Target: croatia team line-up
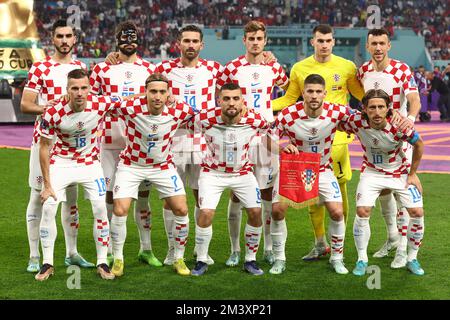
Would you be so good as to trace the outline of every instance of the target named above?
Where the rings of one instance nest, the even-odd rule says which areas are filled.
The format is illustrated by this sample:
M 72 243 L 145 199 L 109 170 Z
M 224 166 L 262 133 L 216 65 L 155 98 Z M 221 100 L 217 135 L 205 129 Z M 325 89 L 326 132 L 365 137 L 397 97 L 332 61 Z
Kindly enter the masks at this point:
M 239 266 L 241 257 L 240 236 L 242 208 L 246 209 L 244 270 L 253 275 L 264 274 L 255 261 L 261 238 L 264 232 L 264 258 L 271 266 L 269 273 L 276 275 L 285 272 L 287 231 L 285 216 L 288 206 L 279 200 L 279 153 L 315 152 L 321 154 L 319 180 L 319 204 L 308 208 L 315 233 L 315 246 L 302 260 L 311 261 L 328 254 L 332 269 L 339 274 L 347 274 L 343 253 L 348 210 L 347 183 L 351 178 L 348 144 L 357 135 L 365 152 L 356 197 L 357 213 L 352 227 L 358 258 L 352 274 L 364 276 L 368 265 L 367 247 L 370 237 L 370 212 L 379 197 L 387 231 L 387 241 L 373 256 L 384 257 L 396 248 L 391 268 L 405 268 L 417 275 L 425 274 L 417 259 L 424 230 L 422 187 L 416 173 L 423 151 L 423 143 L 413 125 L 421 106 L 416 86 L 408 65 L 388 57 L 390 46 L 389 34 L 382 28 L 368 31 L 366 47 L 372 58 L 357 69 L 354 63 L 331 53 L 335 43 L 332 27 L 320 24 L 314 28 L 311 41 L 315 54 L 293 65 L 289 78 L 270 52 L 263 51 L 267 41 L 265 24 L 254 20 L 245 25 L 243 41 L 247 52 L 224 66 L 214 61 L 201 59 L 199 55 L 204 46 L 202 30 L 191 24 L 180 29 L 177 44 L 182 57 L 154 65 L 138 56 L 136 51 L 140 41 L 137 25 L 129 21 L 119 24 L 116 31 L 116 43 L 119 51 L 110 54 L 105 61 L 95 65 L 89 77 L 83 62 L 72 59 L 72 50 L 76 40 L 75 30 L 62 19 L 53 24 L 52 33 L 55 54 L 31 66 L 21 103 L 23 113 L 37 114 L 30 157 L 29 183 L 31 191 L 26 214 L 30 256 L 27 271 L 36 273 L 35 280 L 44 281 L 54 274 L 53 257 L 57 232 L 56 215 L 60 203 L 66 250 L 65 266 L 96 267 L 101 279 L 113 279 L 124 274 L 124 248 L 128 212 L 132 204 L 140 238 L 139 260 L 153 266 L 171 265 L 179 275 L 202 276 L 215 261 L 208 254 L 215 211 L 224 189 L 231 188 L 227 215 L 232 253 L 225 264 L 230 267 Z M 83 186 L 86 198 L 90 200 L 94 217 L 93 235 L 97 253 L 96 265 L 87 261 L 77 251 L 78 217 L 78 184 Z M 148 198 L 150 188 L 155 188 L 164 202 L 164 221 L 168 242 L 167 256 L 162 264 L 153 254 L 151 240 L 151 211 Z M 188 183 L 195 197 L 195 246 L 196 264 L 191 270 L 185 265 L 184 254 L 189 232 L 188 209 L 184 187 Z M 347 106 L 349 92 L 363 103 L 362 111 L 352 110 Z M 329 229 L 331 245 L 326 240 L 324 223 L 325 207 L 330 216 Z M 287 91 L 283 97 L 270 101 L 275 84 Z M 281 150 L 278 143 L 281 136 L 288 136 L 289 144 Z M 42 266 L 40 260 L 39 241 L 42 248 Z M 275 118 L 272 111 L 280 111 Z

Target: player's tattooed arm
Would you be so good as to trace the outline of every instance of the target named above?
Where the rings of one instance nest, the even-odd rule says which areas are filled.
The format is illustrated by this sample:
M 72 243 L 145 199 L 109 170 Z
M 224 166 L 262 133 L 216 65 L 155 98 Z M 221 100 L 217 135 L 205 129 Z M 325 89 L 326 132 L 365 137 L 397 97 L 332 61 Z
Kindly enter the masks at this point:
M 40 139 L 40 150 L 39 154 L 40 164 L 42 172 L 43 178 L 43 188 L 41 192 L 41 202 L 44 203 L 49 197 L 53 197 L 55 201 L 57 200 L 56 196 L 53 190 L 51 185 L 49 172 L 50 162 L 50 149 L 52 145 L 52 140 L 41 136 Z

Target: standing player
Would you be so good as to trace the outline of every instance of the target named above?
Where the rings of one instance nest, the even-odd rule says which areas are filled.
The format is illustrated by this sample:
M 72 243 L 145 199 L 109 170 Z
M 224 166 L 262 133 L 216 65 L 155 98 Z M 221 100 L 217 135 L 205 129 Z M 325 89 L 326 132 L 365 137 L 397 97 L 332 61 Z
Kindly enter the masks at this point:
M 342 198 L 340 189 L 336 178 L 333 174 L 330 157 L 333 139 L 339 124 L 346 121 L 350 114 L 350 110 L 346 106 L 324 102 L 327 92 L 324 78 L 316 74 L 311 74 L 305 78 L 302 93 L 304 100 L 282 110 L 278 115 L 277 124 L 280 137 L 283 133 L 290 138 L 290 143 L 284 151 L 288 153 L 311 152 L 322 154 L 320 165 L 319 182 L 319 195 L 320 203 L 325 205 L 330 215 L 329 231 L 331 239 L 331 253 L 330 262 L 336 273 L 341 274 L 349 273 L 343 262 L 343 253 L 345 233 L 345 224 L 343 214 Z M 269 272 L 273 274 L 281 274 L 285 269 L 285 246 L 287 235 L 285 216 L 288 205 L 278 201 L 278 178 L 274 188 L 274 194 L 271 231 L 275 261 Z
M 148 77 L 145 83 L 146 89 L 146 97 L 138 98 L 123 103 L 117 113 L 125 118 L 127 129 L 126 148 L 121 152 L 114 188 L 114 213 L 111 222 L 114 262 L 112 272 L 117 276 L 123 275 L 124 264 L 123 249 L 126 237 L 126 223 L 128 211 L 132 201 L 137 197 L 139 184 L 147 180 L 158 190 L 161 199 L 165 200 L 175 215 L 174 223 L 171 231 L 174 239 L 174 251 L 175 261 L 172 265 L 179 275 L 189 275 L 190 271 L 186 266 L 183 258 L 189 229 L 189 218 L 184 186 L 173 163 L 171 151 L 172 139 L 177 129 L 194 115 L 194 111 L 185 103 L 177 102 L 169 106 L 165 106 L 169 96 L 169 80 L 157 72 Z
M 140 39 L 136 25 L 132 22 L 128 21 L 120 23 L 116 30 L 116 42 L 119 49 L 117 64 L 111 64 L 104 62 L 97 64 L 93 69 L 90 79 L 92 93 L 113 96 L 129 96 L 145 92 L 145 79 L 155 71 L 155 66 L 139 57 L 136 52 Z M 101 139 L 101 161 L 107 183 L 106 204 L 110 221 L 113 213 L 113 187 L 120 153 L 125 147 L 125 125 L 122 119 L 107 115 L 103 124 L 103 133 Z M 150 184 L 145 182 L 140 186 L 134 209 L 134 218 L 137 225 L 140 237 L 140 249 L 138 255 L 139 260 L 154 266 L 162 266 L 161 262 L 153 255 L 151 243 L 151 213 L 148 200 Z M 111 245 L 108 250 L 110 255 L 112 251 Z M 109 254 L 108 259 L 112 258 Z
M 40 164 L 43 176 L 43 189 L 41 193 L 41 199 L 43 203 L 43 210 L 40 228 L 40 236 L 43 254 L 43 266 L 34 279 L 41 281 L 47 280 L 54 272 L 53 262 L 54 246 L 57 234 L 57 230 L 55 218 L 60 200 L 64 201 L 66 197 L 66 189 L 69 185 L 80 184 L 84 187 L 86 198 L 90 200 L 94 217 L 93 233 L 97 252 L 97 271 L 103 279 L 114 279 L 114 275 L 110 271 L 107 265 L 107 250 L 109 239 L 109 225 L 106 212 L 105 197 L 106 187 L 102 168 L 98 157 L 97 138 L 97 129 L 107 112 L 115 106 L 117 98 L 89 96 L 90 87 L 87 72 L 81 69 L 75 69 L 68 73 L 67 89 L 69 100 L 63 100 L 46 110 L 40 123 Z M 57 137 L 49 158 L 49 152 L 54 136 Z
M 422 189 L 420 181 L 416 174 L 423 152 L 423 143 L 417 132 L 411 129 L 406 132 L 402 132 L 392 125 L 390 117 L 392 110 L 388 107 L 391 101 L 389 95 L 381 89 L 370 89 L 362 99 L 363 105 L 362 113 L 352 114 L 347 122 L 341 125 L 344 130 L 357 135 L 364 151 L 364 158 L 361 169 L 361 174 L 356 197 L 357 214 L 354 221 L 353 233 L 358 254 L 358 260 L 352 274 L 360 276 L 365 275 L 368 264 L 367 248 L 370 237 L 370 228 L 369 221 L 371 212 L 376 200 L 382 191 L 388 189 L 395 193 L 401 204 L 407 208 L 408 213 L 411 217 L 407 231 L 408 247 L 407 267 L 412 273 L 423 276 L 424 272 L 417 260 L 417 254 L 423 238 L 424 230 L 424 223 L 422 197 Z M 404 140 L 413 145 L 412 163 L 410 164 L 402 150 Z
M 273 101 L 273 106 L 274 110 L 280 110 L 295 103 L 301 95 L 304 88 L 304 82 L 306 77 L 311 74 L 319 74 L 325 79 L 327 95 L 327 101 L 335 104 L 347 105 L 349 92 L 356 98 L 360 100 L 364 94 L 363 89 L 356 76 L 357 70 L 354 63 L 341 57 L 332 54 L 332 50 L 335 44 L 335 40 L 333 36 L 333 29 L 328 25 L 318 25 L 313 30 L 313 37 L 310 42 L 314 49 L 313 55 L 295 64 L 291 70 L 289 87 L 284 96 Z M 335 136 L 331 153 L 331 158 L 334 172 L 339 184 L 342 194 L 344 219 L 346 222 L 348 215 L 348 205 L 347 182 L 351 180 L 352 175 L 348 148 L 348 144 L 352 141 L 353 137 L 343 132 L 338 131 Z M 313 205 L 309 208 L 310 218 L 313 225 L 315 236 L 315 247 L 306 255 L 302 259 L 306 261 L 316 260 L 321 256 L 326 255 L 330 250 L 326 239 L 324 222 L 325 216 L 325 207 Z
M 66 93 L 67 83 L 67 74 L 74 69 L 86 69 L 85 65 L 80 61 L 72 59 L 72 50 L 76 42 L 75 30 L 64 20 L 58 20 L 52 26 L 52 38 L 56 53 L 42 61 L 35 62 L 30 69 L 27 83 L 24 90 L 21 102 L 21 110 L 25 113 L 37 115 L 34 128 L 29 167 L 29 184 L 31 192 L 26 214 L 27 218 L 27 229 L 30 252 L 30 259 L 26 271 L 36 273 L 40 268 L 39 262 L 40 258 L 39 247 L 39 226 L 42 214 L 42 205 L 40 199 L 40 191 L 42 187 L 42 174 L 39 163 L 40 134 L 38 130 L 43 112 L 50 101 L 57 99 Z M 65 266 L 74 264 L 83 267 L 95 267 L 93 263 L 87 262 L 77 251 L 78 219 L 77 196 L 77 185 L 72 185 L 67 188 L 67 199 L 62 203 L 61 214 L 61 220 L 65 236 L 66 250 Z
M 383 29 L 373 29 L 368 32 L 366 47 L 372 58 L 358 69 L 358 76 L 366 91 L 373 89 L 382 89 L 391 97 L 392 107 L 410 120 L 410 126 L 412 126 L 421 108 L 420 99 L 415 81 L 408 65 L 400 61 L 389 58 L 388 55 L 391 45 L 388 32 Z M 388 239 L 379 251 L 374 254 L 374 257 L 383 257 L 388 255 L 390 250 L 397 248 L 396 256 L 391 265 L 392 268 L 400 268 L 405 266 L 407 262 L 406 248 L 407 244 L 406 232 L 409 218 L 406 211 L 402 209 L 398 211 L 398 218 L 396 222 L 397 207 L 393 196 L 389 190 L 388 192 L 381 192 L 380 201 L 388 232 Z M 410 144 L 405 143 L 405 151 L 409 162 L 411 162 L 412 150 Z M 409 109 L 407 109 L 407 103 L 409 103 Z
M 266 63 L 263 50 L 267 42 L 266 26 L 261 22 L 251 20 L 244 28 L 244 34 L 243 41 L 246 48 L 246 54 L 228 62 L 218 80 L 219 89 L 225 83 L 231 82 L 239 85 L 242 91 L 246 105 L 249 109 L 253 109 L 262 115 L 266 121 L 270 122 L 274 121 L 271 103 L 271 94 L 275 85 L 285 89 L 288 85 L 289 81 L 280 64 L 274 61 Z M 278 171 L 278 157 L 272 157 L 270 139 L 263 135 L 253 139 L 252 146 L 255 150 L 256 155 L 254 171 L 261 193 L 264 224 L 264 259 L 271 264 L 274 262 L 270 232 L 270 227 L 272 204 L 272 191 L 274 180 Z M 239 200 L 233 195 L 229 200 L 228 213 L 228 220 L 231 244 L 231 254 L 226 263 L 229 266 L 235 266 L 239 263 L 240 255 L 240 248 L 239 239 L 242 213 Z
M 220 108 L 206 110 L 195 116 L 195 123 L 202 129 L 207 145 L 207 154 L 203 162 L 199 182 L 199 203 L 201 208 L 196 227 L 197 262 L 191 274 L 198 276 L 204 274 L 208 267 L 207 262 L 208 250 L 212 235 L 212 222 L 217 205 L 224 190 L 229 187 L 243 204 L 248 214 L 248 222 L 245 227 L 246 249 L 244 269 L 254 275 L 262 275 L 263 271 L 256 265 L 256 254 L 258 250 L 262 229 L 261 204 L 261 194 L 255 177 L 252 173 L 252 165 L 248 156 L 250 142 L 259 130 L 268 130 L 270 124 L 258 113 L 251 109 L 246 110 L 240 86 L 233 83 L 227 83 L 221 87 L 218 100 Z
M 194 111 L 206 110 L 215 107 L 215 91 L 217 76 L 223 67 L 218 62 L 202 59 L 198 56 L 204 45 L 203 40 L 203 33 L 201 29 L 193 25 L 188 25 L 179 30 L 177 45 L 181 53 L 181 57 L 173 60 L 163 61 L 157 65 L 157 71 L 168 78 L 171 92 L 175 99 L 180 101 L 184 101 L 191 106 Z M 200 133 L 196 132 L 193 136 L 187 134 L 185 130 L 180 130 L 173 140 L 174 144 L 174 161 L 177 167 L 177 170 L 186 186 L 187 180 L 196 200 L 194 215 L 196 222 L 200 211 L 198 204 L 198 180 L 200 172 L 201 156 L 201 149 L 204 144 L 199 142 L 203 139 Z M 168 239 L 169 249 L 164 264 L 168 265 L 172 265 L 174 261 L 174 241 L 171 232 L 174 221 L 174 216 L 166 202 L 164 208 L 164 222 Z M 214 262 L 212 258 L 208 256 L 208 264 L 213 264 Z

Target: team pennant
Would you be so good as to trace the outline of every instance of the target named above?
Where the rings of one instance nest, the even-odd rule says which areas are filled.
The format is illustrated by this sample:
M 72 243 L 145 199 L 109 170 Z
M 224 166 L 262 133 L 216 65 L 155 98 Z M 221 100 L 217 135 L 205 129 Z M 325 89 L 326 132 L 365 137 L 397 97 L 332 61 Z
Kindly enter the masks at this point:
M 289 154 L 282 152 L 280 158 L 280 165 L 279 194 L 281 202 L 289 204 L 289 206 L 296 208 L 301 208 L 312 205 L 317 203 L 319 199 L 319 180 L 320 154 L 316 153 L 308 153 L 302 152 L 297 155 L 293 154 Z

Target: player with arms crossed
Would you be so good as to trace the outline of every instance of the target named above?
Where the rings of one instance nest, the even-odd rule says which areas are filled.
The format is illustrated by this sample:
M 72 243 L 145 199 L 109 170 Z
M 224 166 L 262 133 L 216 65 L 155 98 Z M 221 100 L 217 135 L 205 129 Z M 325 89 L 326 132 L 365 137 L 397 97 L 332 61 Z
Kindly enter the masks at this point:
M 27 208 L 27 229 L 30 252 L 30 259 L 26 271 L 35 273 L 40 271 L 39 236 L 39 229 L 42 213 L 42 204 L 40 200 L 40 192 L 42 188 L 42 174 L 39 162 L 40 137 L 39 132 L 41 117 L 47 105 L 59 98 L 66 93 L 67 83 L 67 74 L 74 69 L 86 69 L 85 64 L 80 61 L 72 59 L 73 48 L 76 42 L 75 30 L 64 20 L 57 20 L 52 27 L 52 39 L 55 50 L 54 54 L 42 61 L 35 62 L 30 69 L 21 102 L 21 110 L 25 113 L 37 115 L 34 127 L 33 138 L 31 149 L 29 169 L 29 185 L 31 189 L 30 199 Z M 67 196 L 61 207 L 61 220 L 64 232 L 66 248 L 65 266 L 78 265 L 82 267 L 96 267 L 93 263 L 88 262 L 77 252 L 78 218 L 77 198 L 78 194 L 76 185 L 72 185 L 67 188 Z
M 365 154 L 361 169 L 361 174 L 356 197 L 357 214 L 354 221 L 353 232 L 358 255 L 358 260 L 352 274 L 360 276 L 365 275 L 368 264 L 367 249 L 370 238 L 370 230 L 369 219 L 376 200 L 381 192 L 387 189 L 392 191 L 411 217 L 407 232 L 408 243 L 407 268 L 416 275 L 425 274 L 417 259 L 417 254 L 423 238 L 424 230 L 424 218 L 422 194 L 422 186 L 416 173 L 423 153 L 423 142 L 416 131 L 409 129 L 403 132 L 393 126 L 390 116 L 393 110 L 388 107 L 391 102 L 389 95 L 381 89 L 370 89 L 362 99 L 363 105 L 362 113 L 352 114 L 347 122 L 340 125 L 347 132 L 357 134 Z M 413 147 L 412 163 L 410 164 L 403 150 L 403 141 L 410 143 Z
M 56 217 L 59 202 L 65 200 L 67 186 L 81 184 L 85 191 L 85 197 L 91 201 L 94 218 L 93 234 L 97 253 L 97 271 L 103 279 L 114 279 L 114 275 L 110 271 L 106 263 L 107 259 L 107 250 L 110 234 L 105 202 L 106 185 L 98 155 L 97 140 L 97 130 L 106 113 L 115 107 L 120 98 L 89 95 L 90 87 L 87 72 L 81 69 L 76 69 L 69 72 L 67 84 L 68 99 L 63 99 L 54 106 L 46 109 L 40 125 L 40 161 L 43 177 L 43 189 L 41 193 L 41 198 L 43 205 L 43 212 L 40 227 L 40 236 L 43 254 L 43 266 L 35 278 L 39 281 L 47 280 L 54 272 L 53 262 L 54 246 L 57 234 Z M 49 149 L 56 134 L 56 141 L 51 150 L 51 154 L 49 157 Z
M 248 221 L 245 228 L 246 249 L 244 269 L 254 275 L 262 275 L 263 271 L 256 265 L 256 258 L 262 231 L 261 202 L 261 193 L 255 177 L 252 172 L 252 164 L 249 159 L 248 154 L 250 142 L 256 135 L 258 131 L 263 131 L 269 129 L 269 123 L 258 113 L 251 109 L 245 108 L 242 92 L 238 84 L 228 83 L 221 86 L 218 102 L 220 107 L 203 111 L 194 117 L 195 124 L 199 126 L 204 134 L 207 145 L 207 154 L 203 162 L 199 182 L 199 197 L 200 213 L 196 227 L 197 262 L 191 275 L 201 276 L 206 272 L 208 267 L 207 263 L 208 250 L 212 235 L 212 222 L 217 205 L 224 190 L 230 188 L 246 209 L 248 214 Z
M 358 99 L 362 98 L 364 91 L 356 77 L 357 70 L 354 63 L 341 57 L 332 54 L 335 41 L 332 28 L 328 25 L 318 25 L 313 30 L 313 37 L 310 42 L 314 49 L 314 54 L 294 65 L 290 74 L 290 84 L 284 96 L 273 101 L 273 110 L 280 110 L 295 103 L 304 89 L 304 79 L 311 74 L 319 74 L 326 80 L 327 102 L 347 105 L 349 92 Z M 351 180 L 352 175 L 348 147 L 353 138 L 345 133 L 337 131 L 335 135 L 331 155 L 333 169 L 342 193 L 344 221 L 347 222 L 348 210 L 347 182 Z M 301 259 L 307 261 L 313 261 L 324 255 L 328 254 L 330 250 L 325 235 L 325 207 L 313 205 L 309 207 L 310 218 L 313 225 L 315 237 L 315 245 L 311 251 Z
M 280 64 L 272 59 L 265 59 L 264 50 L 267 40 L 266 27 L 262 22 L 251 21 L 245 25 L 243 41 L 246 48 L 246 54 L 227 63 L 217 82 L 219 88 L 228 81 L 240 85 L 247 109 L 252 109 L 261 114 L 264 119 L 269 122 L 274 121 L 271 103 L 271 94 L 275 85 L 285 89 L 289 84 L 289 80 Z M 271 265 L 274 261 L 270 231 L 272 200 L 272 190 L 274 181 L 278 171 L 278 158 L 272 155 L 271 141 L 267 136 L 259 135 L 250 143 L 256 154 L 253 161 L 255 164 L 254 171 L 261 193 L 264 224 L 264 259 Z M 233 196 L 229 199 L 228 214 L 228 220 L 231 245 L 231 254 L 226 263 L 229 267 L 238 265 L 240 257 L 240 248 L 239 239 L 242 214 L 239 199 Z
M 92 93 L 113 96 L 131 96 L 145 92 L 145 79 L 155 71 L 155 66 L 151 63 L 140 58 L 136 52 L 140 39 L 137 27 L 133 22 L 128 21 L 120 23 L 116 30 L 116 42 L 119 49 L 117 63 L 113 64 L 102 62 L 94 66 L 90 79 Z M 120 153 L 125 147 L 125 122 L 120 118 L 107 115 L 103 124 L 103 133 L 101 139 L 101 161 L 107 183 L 106 204 L 110 221 L 113 213 L 113 187 Z M 139 260 L 154 266 L 162 266 L 161 262 L 153 255 L 151 243 L 151 212 L 148 200 L 150 185 L 147 181 L 140 185 L 138 195 L 134 207 L 134 218 L 138 228 L 140 239 L 140 249 L 138 255 Z M 112 249 L 110 244 L 108 251 L 108 262 L 112 263 Z
M 419 93 L 413 76 L 408 65 L 400 61 L 389 58 L 388 53 L 391 47 L 388 31 L 381 29 L 373 29 L 368 32 L 366 47 L 371 56 L 371 60 L 363 64 L 358 71 L 358 77 L 363 85 L 365 91 L 372 89 L 382 89 L 390 96 L 392 103 L 392 108 L 399 111 L 402 116 L 408 117 L 411 127 L 413 126 L 415 119 L 421 109 Z M 408 242 L 406 233 L 408 226 L 408 222 L 409 218 L 406 210 L 402 209 L 397 212 L 397 206 L 391 191 L 383 192 L 381 192 L 380 201 L 382 212 L 387 228 L 388 239 L 381 248 L 373 256 L 380 258 L 388 255 L 391 250 L 397 248 L 396 254 L 391 266 L 393 268 L 400 268 L 405 266 L 407 262 L 407 256 L 406 251 Z M 405 141 L 404 147 L 409 163 L 411 163 L 412 151 L 411 145 Z M 406 108 L 409 103 L 409 109 Z
M 202 59 L 198 56 L 204 46 L 202 29 L 193 25 L 188 25 L 179 30 L 177 44 L 182 57 L 167 61 L 163 61 L 157 65 L 157 71 L 168 78 L 172 96 L 179 101 L 184 101 L 191 106 L 195 112 L 215 108 L 215 91 L 217 76 L 223 67 L 216 61 Z M 188 183 L 193 192 L 196 201 L 194 215 L 196 222 L 200 212 L 198 201 L 198 182 L 204 145 L 204 139 L 199 132 L 194 132 L 192 136 L 182 129 L 174 136 L 173 143 L 174 162 L 177 166 L 177 170 L 184 184 Z M 174 261 L 174 240 L 171 232 L 174 221 L 174 216 L 167 203 L 164 203 L 164 221 L 169 248 L 164 264 L 172 265 Z M 213 264 L 214 260 L 208 256 L 207 264 Z M 196 247 L 193 252 L 196 254 Z
M 327 92 L 324 78 L 316 74 L 311 74 L 305 78 L 302 95 L 304 100 L 284 109 L 278 114 L 277 123 L 278 134 L 280 138 L 284 133 L 289 138 L 290 143 L 283 152 L 298 154 L 300 152 L 312 152 L 321 154 L 319 181 L 319 198 L 320 204 L 324 204 L 330 215 L 329 231 L 331 238 L 331 253 L 330 262 L 336 273 L 341 274 L 349 273 L 343 262 L 343 253 L 345 233 L 345 226 L 343 214 L 342 198 L 340 188 L 331 166 L 331 150 L 334 137 L 339 124 L 346 121 L 350 114 L 350 109 L 344 105 L 334 104 L 324 101 Z M 279 201 L 278 194 L 278 178 L 275 183 L 272 216 L 271 233 L 275 258 L 275 262 L 269 272 L 273 274 L 281 274 L 285 269 L 286 260 L 285 253 L 285 245 L 287 237 L 287 230 L 285 218 L 288 205 Z
M 186 266 L 183 259 L 189 228 L 189 222 L 187 202 L 183 183 L 173 163 L 171 151 L 172 139 L 177 129 L 191 118 L 195 114 L 190 106 L 183 102 L 177 102 L 167 107 L 166 103 L 170 93 L 169 80 L 157 72 L 148 77 L 145 83 L 146 89 L 146 96 L 125 102 L 116 110 L 117 114 L 124 117 L 127 129 L 126 147 L 121 153 L 113 190 L 114 204 L 114 214 L 111 221 L 111 233 L 113 244 L 114 262 L 112 272 L 117 276 L 122 276 L 124 268 L 123 248 L 125 243 L 127 230 L 126 225 L 128 211 L 133 199 L 137 199 L 138 187 L 143 181 L 148 180 L 159 193 L 161 199 L 166 201 L 175 215 L 172 231 L 174 239 L 174 251 L 175 261 L 173 266 L 179 275 L 189 275 L 190 271 Z

